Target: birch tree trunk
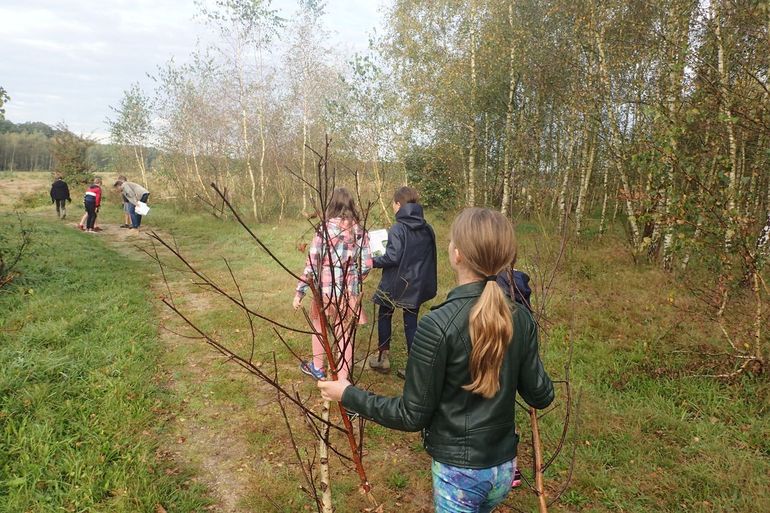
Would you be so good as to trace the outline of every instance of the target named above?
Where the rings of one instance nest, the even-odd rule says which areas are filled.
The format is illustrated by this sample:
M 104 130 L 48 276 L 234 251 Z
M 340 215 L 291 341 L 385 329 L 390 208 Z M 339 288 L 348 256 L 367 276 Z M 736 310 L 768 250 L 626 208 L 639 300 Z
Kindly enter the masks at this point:
M 470 37 L 470 66 L 471 90 L 470 109 L 469 138 L 468 145 L 469 149 L 468 164 L 468 179 L 467 206 L 475 206 L 475 185 L 476 163 L 476 124 L 475 115 L 477 86 L 476 65 L 476 39 L 475 18 L 475 11 L 471 21 L 472 22 Z
M 303 180 L 302 187 L 302 212 L 307 214 L 307 186 L 305 182 L 307 180 L 306 175 L 306 148 L 308 139 L 307 138 L 307 129 L 308 121 L 306 111 L 306 106 L 303 105 L 303 123 L 301 155 L 301 176 Z
M 204 183 L 198 167 L 196 150 L 191 138 L 188 139 L 190 147 L 193 164 L 193 168 L 195 172 L 196 176 L 201 187 L 209 202 L 211 202 L 211 197 L 209 192 L 209 188 Z
M 726 252 L 730 253 L 732 249 L 732 242 L 735 230 L 735 214 L 737 191 L 737 145 L 731 108 L 729 81 L 725 68 L 725 52 L 721 26 L 721 0 L 714 0 L 711 4 L 712 17 L 717 45 L 717 67 L 719 76 L 720 104 L 720 110 L 725 121 L 728 138 L 730 163 L 730 169 L 728 181 L 726 204 L 726 217 L 728 225 L 726 229 L 724 243 Z
M 264 120 L 263 111 L 261 108 L 260 110 L 258 118 L 261 149 L 260 155 L 259 166 L 260 196 L 260 203 L 264 208 L 264 203 L 266 195 L 265 159 L 266 155 L 266 142 Z
M 601 239 L 604 234 L 606 230 L 606 214 L 609 195 L 608 192 L 608 179 L 609 171 L 608 166 L 604 165 L 603 190 L 603 200 L 602 205 L 600 222 L 599 229 L 599 238 Z
M 572 164 L 574 157 L 574 153 L 576 144 L 574 136 L 568 135 L 567 149 L 566 154 L 566 159 L 563 164 L 564 170 L 559 196 L 558 208 L 559 216 L 560 232 L 563 232 L 564 226 L 566 222 L 568 212 L 571 207 L 571 201 L 569 206 L 567 203 L 567 198 L 569 187 L 569 179 L 571 174 Z
M 674 129 L 677 123 L 677 110 L 681 102 L 685 55 L 689 37 L 689 28 L 692 9 L 692 2 L 688 2 L 683 14 L 678 8 L 669 14 L 670 39 L 674 41 L 673 49 L 669 45 L 669 64 L 667 110 L 669 125 L 669 147 L 670 154 L 667 178 L 666 179 L 665 202 L 663 210 L 663 216 L 664 232 L 662 250 L 663 268 L 671 271 L 673 256 L 673 245 L 675 225 L 671 215 L 671 207 L 673 200 L 675 177 L 677 173 L 679 158 L 677 133 Z
M 320 487 L 322 493 L 321 498 L 321 513 L 333 513 L 333 508 L 330 481 L 328 441 L 329 435 L 329 424 L 328 424 L 330 408 L 330 401 L 323 401 L 321 416 L 323 423 L 321 429 L 321 435 L 319 439 Z
M 628 222 L 631 230 L 633 250 L 635 253 L 639 251 L 641 243 L 641 236 L 637 220 L 632 201 L 632 193 L 628 177 L 620 154 L 621 150 L 617 114 L 611 98 L 611 88 L 606 63 L 604 48 L 604 36 L 603 32 L 596 31 L 595 35 L 598 57 L 599 70 L 607 101 L 607 110 L 609 114 L 610 134 L 610 148 L 615 166 L 621 181 L 625 198 L 626 213 Z
M 137 163 L 141 173 L 143 184 L 145 188 L 149 188 L 147 182 L 145 161 L 142 149 L 140 145 L 134 145 L 134 152 Z
M 503 172 L 502 198 L 501 203 L 501 214 L 507 215 L 511 198 L 511 175 L 513 171 L 511 167 L 512 124 L 513 122 L 513 102 L 516 88 L 514 60 L 515 56 L 515 49 L 513 41 L 513 3 L 509 1 L 508 10 L 508 22 L 512 33 L 511 35 L 512 39 L 510 47 L 509 64 L 509 85 L 506 114 L 505 129 L 505 138 Z
M 258 217 L 256 194 L 256 181 L 251 161 L 250 150 L 248 136 L 248 132 L 247 115 L 246 110 L 242 108 L 241 112 L 242 124 L 242 136 L 244 151 L 244 157 L 249 178 L 251 182 L 251 187 L 250 194 L 252 205 L 252 211 L 255 221 Z
M 581 178 L 579 188 L 578 200 L 576 208 L 576 234 L 579 238 L 581 234 L 582 218 L 591 177 L 595 158 L 596 146 L 593 134 L 590 134 L 586 128 L 587 159 L 582 167 Z

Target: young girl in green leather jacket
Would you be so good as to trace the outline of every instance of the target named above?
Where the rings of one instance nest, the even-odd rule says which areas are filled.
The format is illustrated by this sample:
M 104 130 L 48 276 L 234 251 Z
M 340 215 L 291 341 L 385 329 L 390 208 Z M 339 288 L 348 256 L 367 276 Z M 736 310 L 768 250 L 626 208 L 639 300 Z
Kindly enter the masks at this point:
M 516 246 L 512 225 L 503 214 L 487 209 L 471 208 L 460 213 L 452 224 L 449 259 L 459 285 L 449 293 L 447 300 L 420 320 L 408 362 L 403 396 L 388 398 L 355 387 L 346 381 L 318 381 L 324 399 L 341 401 L 345 408 L 390 428 L 408 431 L 423 430 L 424 446 L 433 459 L 432 467 L 435 511 L 445 513 L 488 513 L 504 500 L 511 488 L 518 437 L 515 433 L 515 399 L 517 391 L 530 406 L 543 409 L 553 401 L 553 386 L 539 359 L 536 327 L 529 310 L 507 301 L 496 282 L 496 274 L 515 260 Z

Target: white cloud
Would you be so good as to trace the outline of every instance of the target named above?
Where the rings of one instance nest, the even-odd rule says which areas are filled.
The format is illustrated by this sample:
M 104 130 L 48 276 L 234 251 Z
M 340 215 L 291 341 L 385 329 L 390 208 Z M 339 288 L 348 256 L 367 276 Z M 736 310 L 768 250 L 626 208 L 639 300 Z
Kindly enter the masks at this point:
M 4 0 L 0 10 L 0 47 L 4 48 L 0 66 L 0 84 L 12 97 L 6 108 L 6 117 L 14 122 L 41 121 L 52 124 L 64 121 L 76 132 L 105 134 L 105 118 L 110 114 L 109 105 L 116 105 L 131 83 L 138 82 L 149 90 L 152 84 L 146 76 L 173 57 L 179 63 L 188 59 L 198 38 L 206 38 L 207 31 L 200 21 L 192 20 L 198 10 L 192 0 L 105 0 L 101 2 L 89 0 Z M 336 50 L 344 54 L 366 50 L 369 32 L 379 21 L 378 6 L 383 0 L 356 1 L 328 0 L 325 21 L 334 34 Z M 296 0 L 274 0 L 273 5 L 287 18 L 296 10 Z

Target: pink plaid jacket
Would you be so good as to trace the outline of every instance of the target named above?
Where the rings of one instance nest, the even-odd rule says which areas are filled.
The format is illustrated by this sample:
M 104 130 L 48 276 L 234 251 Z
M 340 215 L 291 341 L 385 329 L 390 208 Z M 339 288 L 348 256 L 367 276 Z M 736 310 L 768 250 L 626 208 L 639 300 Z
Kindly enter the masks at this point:
M 356 298 L 362 293 L 361 282 L 373 266 L 368 236 L 354 221 L 337 217 L 328 220 L 326 232 L 321 226 L 316 233 L 311 244 L 302 277 L 296 288 L 297 295 L 304 296 L 311 282 L 317 284 L 324 296 L 341 297 L 345 294 L 349 299 Z M 328 231 L 328 246 L 324 240 L 327 236 Z

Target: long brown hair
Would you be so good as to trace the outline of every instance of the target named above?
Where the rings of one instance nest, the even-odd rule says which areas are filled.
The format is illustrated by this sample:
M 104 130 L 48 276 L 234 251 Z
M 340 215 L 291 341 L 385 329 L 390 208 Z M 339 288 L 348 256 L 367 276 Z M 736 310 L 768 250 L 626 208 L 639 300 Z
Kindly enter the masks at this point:
M 500 371 L 505 353 L 513 334 L 513 323 L 510 306 L 496 282 L 490 278 L 485 283 L 481 296 L 470 311 L 469 325 L 472 347 L 469 364 L 471 383 L 462 388 L 487 398 L 493 397 L 500 388 Z M 487 209 L 469 208 L 462 211 L 454 220 L 451 230 L 451 236 L 455 247 L 462 255 L 467 266 L 482 279 L 493 276 L 508 266 L 515 259 L 516 243 L 513 227 L 508 219 L 498 212 Z
M 341 187 L 335 188 L 328 202 L 326 210 L 326 220 L 337 217 L 354 221 L 359 224 L 359 218 L 354 200 L 352 195 L 347 188 Z

